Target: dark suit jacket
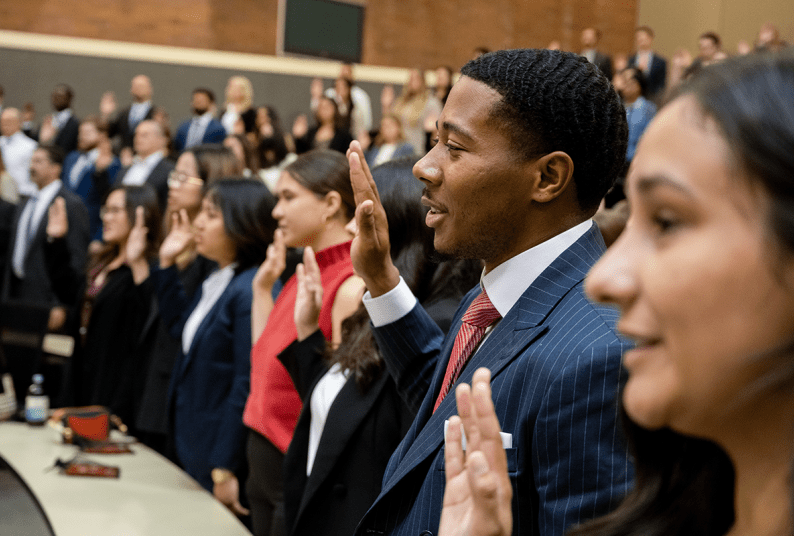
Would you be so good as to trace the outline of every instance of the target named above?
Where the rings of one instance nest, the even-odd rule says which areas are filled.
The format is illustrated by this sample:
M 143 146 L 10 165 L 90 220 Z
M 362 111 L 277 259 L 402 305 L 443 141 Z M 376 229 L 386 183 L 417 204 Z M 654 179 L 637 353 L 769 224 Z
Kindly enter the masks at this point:
M 153 168 L 145 182 L 153 188 L 157 193 L 161 211 L 165 211 L 168 195 L 168 186 L 167 182 L 169 173 L 174 169 L 175 163 L 166 156 Z M 121 184 L 130 167 L 128 166 L 123 168 L 117 174 L 114 184 Z
M 646 75 L 647 81 L 647 86 L 646 97 L 650 100 L 655 100 L 660 97 L 665 88 L 667 71 L 667 64 L 664 58 L 654 53 L 652 57 L 651 65 L 648 74 Z M 635 54 L 629 58 L 628 65 L 632 67 L 637 67 L 637 55 Z
M 612 76 L 613 78 L 612 60 L 610 56 L 606 54 L 596 51 L 595 59 L 593 63 L 601 70 L 611 82 Z
M 100 208 L 116 176 L 121 168 L 120 161 L 115 157 L 107 169 L 98 172 L 94 164 L 84 167 L 76 184 L 72 185 L 70 181 L 71 172 L 82 153 L 78 151 L 73 151 L 66 156 L 61 177 L 64 185 L 83 199 L 89 214 L 90 231 L 92 240 L 101 240 L 102 225 L 100 215 Z
M 46 266 L 44 247 L 46 240 L 46 230 L 47 216 L 45 212 L 32 242 L 27 252 L 24 265 L 25 277 L 21 280 L 14 275 L 11 261 L 16 239 L 16 230 L 25 205 L 21 201 L 17 208 L 12 231 L 5 276 L 4 294 L 5 300 L 37 303 L 53 306 L 60 305 L 75 309 L 76 303 L 63 303 L 56 296 Z M 89 236 L 88 213 L 80 198 L 63 185 L 56 196 L 64 197 L 69 225 L 68 233 L 65 237 L 71 260 L 71 270 L 77 273 L 85 274 Z
M 296 425 L 291 444 L 284 461 L 284 491 L 285 517 L 289 533 L 294 535 L 350 536 L 361 518 L 379 492 L 384 471 L 390 456 L 412 423 L 415 414 L 400 397 L 393 380 L 385 370 L 364 394 L 353 377 L 348 380 L 333 402 L 328 415 L 310 476 L 306 477 L 306 469 L 311 418 L 310 398 L 317 383 L 329 369 L 321 352 L 326 343 L 320 330 L 302 342 L 294 342 L 278 356 L 292 378 L 305 406 Z
M 391 160 L 395 160 L 404 157 L 410 156 L 414 154 L 414 150 L 412 145 L 406 142 L 405 142 L 398 146 L 391 158 Z M 365 158 L 369 166 L 372 167 L 381 148 L 379 146 L 375 146 L 366 152 Z
M 221 122 L 213 118 L 209 123 L 202 138 L 201 143 L 222 143 L 226 136 L 226 131 Z M 188 132 L 191 124 L 191 120 L 187 120 L 180 125 L 173 139 L 173 145 L 175 153 L 180 153 L 185 149 L 185 145 L 187 141 Z
M 475 370 L 483 366 L 491 369 L 494 404 L 503 432 L 512 435 L 512 447 L 506 449 L 508 469 L 513 487 L 513 535 L 562 534 L 570 526 L 616 507 L 630 483 L 631 470 L 625 449 L 616 430 L 616 398 L 621 380 L 621 355 L 628 344 L 618 337 L 614 329 L 618 314 L 612 309 L 592 304 L 584 295 L 583 278 L 606 248 L 595 224 L 539 276 L 491 333 L 461 373 L 459 382 L 470 383 Z M 464 298 L 449 335 L 444 339 L 419 306 L 400 320 L 374 331 L 396 385 L 424 395 L 416 420 L 389 462 L 381 494 L 359 525 L 356 534 L 437 534 L 444 488 L 444 422 L 457 413 L 454 396 L 447 396 L 436 411 L 432 412 L 463 312 L 480 291 L 477 287 Z
M 131 105 L 120 111 L 116 118 L 109 123 L 108 128 L 108 135 L 111 140 L 119 135 L 120 141 L 114 145 L 116 150 L 126 147 L 133 147 L 134 130 L 131 129 L 129 121 L 129 114 L 131 109 Z M 143 120 L 147 120 L 152 118 L 156 107 L 153 103 Z
M 65 125 L 59 130 L 53 142 L 57 146 L 64 150 L 65 154 L 77 149 L 78 134 L 80 121 L 71 115 Z
M 257 268 L 253 267 L 235 275 L 217 302 L 200 324 L 188 354 L 179 353 L 171 379 L 169 399 L 173 437 L 177 455 L 185 470 L 207 490 L 212 490 L 211 469 L 217 467 L 231 469 L 241 480 L 245 470 L 245 446 L 248 430 L 242 421 L 243 410 L 249 393 L 250 378 L 251 324 L 252 281 Z M 192 301 L 187 300 L 175 266 L 162 270 L 153 270 L 151 277 L 156 290 L 162 319 L 170 329 L 173 336 L 180 339 L 186 321 L 200 299 L 201 293 L 197 291 Z

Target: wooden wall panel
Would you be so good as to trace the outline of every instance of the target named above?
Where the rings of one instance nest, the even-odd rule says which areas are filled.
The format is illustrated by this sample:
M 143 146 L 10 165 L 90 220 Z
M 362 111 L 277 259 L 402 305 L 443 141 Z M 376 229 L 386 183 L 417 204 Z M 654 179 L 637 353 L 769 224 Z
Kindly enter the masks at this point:
M 483 45 L 491 48 L 542 47 L 558 39 L 566 50 L 577 50 L 579 33 L 585 26 L 594 25 L 603 30 L 602 48 L 611 52 L 630 51 L 637 12 L 637 0 L 368 0 L 367 5 L 363 58 L 365 64 L 398 67 L 434 67 L 440 64 L 448 64 L 457 68 L 470 58 L 475 47 Z M 49 34 L 272 55 L 276 50 L 278 0 L 0 0 L 0 29 Z

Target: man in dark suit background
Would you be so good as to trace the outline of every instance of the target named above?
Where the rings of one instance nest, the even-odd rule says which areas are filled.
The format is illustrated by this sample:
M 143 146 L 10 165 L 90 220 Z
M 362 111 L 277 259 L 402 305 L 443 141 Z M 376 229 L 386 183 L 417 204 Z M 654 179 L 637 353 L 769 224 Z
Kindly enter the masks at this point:
M 221 122 L 214 117 L 215 107 L 215 97 L 213 92 L 206 88 L 197 88 L 192 91 L 191 104 L 193 117 L 180 125 L 173 140 L 174 149 L 176 153 L 180 153 L 186 149 L 205 143 L 222 143 L 226 136 L 226 131 Z
M 66 303 L 59 299 L 45 261 L 46 231 L 49 208 L 58 198 L 62 198 L 68 215 L 69 227 L 65 238 L 70 258 L 71 269 L 78 274 L 85 272 L 89 234 L 88 214 L 80 198 L 63 185 L 60 178 L 64 158 L 63 151 L 57 146 L 38 146 L 31 159 L 30 176 L 38 191 L 18 205 L 11 234 L 11 239 L 4 276 L 3 295 L 4 314 L 13 314 L 16 306 L 33 306 L 49 310 L 48 331 L 73 334 L 77 318 L 77 303 Z M 23 393 L 37 364 L 25 362 L 15 358 L 15 354 L 6 352 L 13 370 L 16 387 Z M 74 296 L 80 296 L 80 291 L 68 293 Z
M 77 148 L 79 121 L 73 114 L 71 104 L 74 96 L 72 88 L 66 84 L 57 84 L 51 95 L 51 102 L 55 113 L 48 116 L 44 119 L 36 139 L 42 144 L 53 144 L 61 148 L 67 154 Z
M 580 55 L 584 56 L 588 61 L 594 64 L 611 80 L 613 75 L 612 60 L 610 56 L 599 51 L 598 46 L 601 36 L 600 30 L 592 27 L 588 27 L 583 30 L 580 36 L 580 41 L 582 48 Z
M 386 219 L 369 173 L 362 169 L 363 155 L 355 141 L 350 154 L 351 177 L 356 195 L 358 231 L 350 254 L 369 291 L 364 297 L 387 368 L 400 387 L 413 390 L 422 402 L 415 421 L 388 464 L 381 494 L 359 525 L 357 534 L 432 534 L 437 532 L 444 489 L 444 439 L 446 422 L 455 412 L 454 385 L 470 381 L 476 368 L 490 368 L 495 409 L 500 419 L 513 489 L 514 534 L 563 534 L 568 527 L 616 507 L 629 485 L 632 471 L 616 427 L 618 387 L 621 381 L 621 356 L 628 343 L 615 333 L 616 311 L 589 302 L 583 292 L 583 277 L 606 248 L 591 217 L 624 165 L 627 135 L 625 114 L 616 92 L 598 69 L 576 54 L 546 50 L 519 50 L 488 53 L 466 64 L 438 120 L 439 142 L 414 168 L 414 174 L 425 184 L 423 202 L 430 208 L 425 222 L 435 230 L 434 246 L 440 253 L 485 261 L 481 285 L 465 296 L 446 339 L 418 304 L 390 260 Z
M 636 29 L 635 34 L 635 39 L 636 53 L 629 58 L 628 63 L 628 67 L 635 67 L 642 71 L 647 81 L 647 98 L 657 104 L 661 98 L 665 89 L 667 72 L 667 63 L 665 59 L 653 51 L 654 32 L 649 26 L 641 26 Z
M 121 167 L 119 159 L 112 154 L 109 141 L 107 137 L 107 128 L 101 122 L 97 116 L 88 116 L 79 125 L 78 144 L 78 149 L 67 154 L 65 159 L 61 178 L 65 186 L 82 198 L 88 210 L 89 215 L 92 240 L 102 240 L 101 232 L 102 226 L 100 215 L 100 207 Z
M 63 326 L 66 310 L 75 304 L 61 304 L 56 298 L 44 263 L 44 246 L 46 239 L 46 227 L 49 208 L 58 196 L 64 199 L 70 225 L 66 238 L 74 271 L 81 274 L 85 269 L 89 232 L 87 211 L 80 198 L 68 190 L 60 179 L 64 158 L 63 152 L 57 146 L 38 146 L 31 159 L 31 180 L 38 188 L 37 194 L 20 203 L 15 218 L 9 250 L 10 263 L 5 275 L 4 299 L 9 300 L 49 304 L 54 305 L 49 327 L 51 331 L 57 331 Z
M 112 92 L 103 94 L 100 104 L 102 119 L 108 123 L 108 135 L 114 142 L 114 147 L 117 151 L 132 147 L 136 127 L 141 121 L 151 119 L 155 108 L 152 102 L 153 90 L 150 78 L 142 74 L 134 77 L 131 82 L 130 94 L 132 98 L 131 105 L 123 109 L 111 120 L 117 106 L 115 97 Z
M 116 183 L 128 185 L 139 185 L 148 184 L 154 188 L 158 195 L 161 210 L 165 209 L 168 193 L 168 187 L 167 183 L 169 174 L 175 167 L 174 162 L 167 158 L 166 152 L 169 140 L 159 122 L 152 120 L 144 120 L 139 123 L 135 131 L 134 144 L 135 156 L 133 164 L 122 169 L 117 176 Z

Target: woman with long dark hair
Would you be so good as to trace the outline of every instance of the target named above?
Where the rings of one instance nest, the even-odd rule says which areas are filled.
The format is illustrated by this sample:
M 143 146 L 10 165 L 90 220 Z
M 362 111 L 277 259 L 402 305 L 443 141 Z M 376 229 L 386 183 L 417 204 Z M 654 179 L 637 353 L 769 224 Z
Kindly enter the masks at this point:
M 134 417 L 140 403 L 144 380 L 147 350 L 142 338 L 146 322 L 152 308 L 152 292 L 137 276 L 149 261 L 155 257 L 159 243 L 160 212 L 156 192 L 150 186 L 120 186 L 111 190 L 100 210 L 103 225 L 102 244 L 91 254 L 86 273 L 74 273 L 69 268 L 69 253 L 64 240 L 69 226 L 64 200 L 58 198 L 50 209 L 47 226 L 48 242 L 44 253 L 56 292 L 75 301 L 74 293 L 84 292 L 80 315 L 80 337 L 68 369 L 63 402 L 69 405 L 104 404 L 135 431 Z M 131 258 L 130 239 L 141 250 L 134 253 L 139 262 Z M 148 229 L 145 233 L 136 232 L 136 225 Z
M 341 339 L 342 321 L 357 309 L 364 283 L 354 275 L 350 255 L 351 236 L 345 227 L 353 216 L 355 208 L 347 160 L 341 153 L 326 148 L 307 153 L 285 168 L 277 184 L 276 195 L 278 201 L 272 213 L 279 226 L 272 246 L 254 281 L 254 302 L 252 308 L 252 331 L 254 345 L 251 354 L 251 391 L 244 414 L 244 422 L 250 429 L 247 452 L 251 471 L 247 486 L 251 504 L 254 535 L 276 535 L 284 532 L 283 506 L 283 478 L 280 469 L 301 410 L 301 399 L 289 375 L 276 356 L 297 338 L 294 316 L 297 282 L 294 276 L 286 282 L 277 300 L 273 303 L 273 288 L 286 265 L 286 248 L 310 247 L 316 252 L 325 292 L 319 322 L 324 339 L 338 344 Z
M 169 425 L 169 413 L 167 409 L 168 388 L 175 362 L 180 353 L 180 338 L 172 336 L 167 326 L 161 321 L 155 307 L 148 321 L 151 328 L 146 333 L 149 361 L 146 367 L 146 378 L 135 424 L 139 440 L 163 454 L 173 457 L 172 446 L 168 441 Z M 169 234 L 174 214 L 185 211 L 190 222 L 194 221 L 200 212 L 204 192 L 220 178 L 239 175 L 242 169 L 231 150 L 219 144 L 203 144 L 184 151 L 179 157 L 168 179 L 168 195 L 163 234 Z M 201 284 L 217 267 L 216 263 L 197 253 L 195 242 L 190 242 L 188 246 L 175 260 L 178 275 L 187 299 L 192 299 Z
M 794 57 L 770 54 L 733 60 L 702 70 L 656 117 L 641 140 L 626 182 L 632 212 L 626 229 L 588 276 L 587 291 L 594 300 L 615 304 L 622 312 L 618 328 L 637 345 L 623 357 L 630 376 L 621 395 L 624 429 L 635 464 L 635 486 L 615 512 L 570 531 L 576 535 L 777 535 L 794 533 L 792 473 L 794 410 L 794 326 L 794 111 Z M 509 534 L 510 490 L 501 449 L 492 447 L 499 427 L 487 403 L 487 384 L 481 380 L 475 388 L 474 406 L 466 388 L 457 394 L 468 438 L 474 431 L 479 445 L 467 444 L 466 472 L 458 440 L 448 442 L 447 481 L 442 534 Z
M 162 319 L 181 343 L 181 351 L 172 373 L 168 410 L 172 417 L 171 427 L 177 459 L 188 473 L 238 515 L 247 514 L 239 488 L 247 473 L 244 448 L 246 431 L 241 419 L 249 388 L 251 336 L 250 332 L 251 286 L 258 264 L 263 260 L 276 223 L 269 214 L 275 202 L 266 187 L 259 181 L 243 178 L 218 180 L 210 186 L 203 198 L 201 211 L 191 224 L 185 209 L 174 215 L 171 230 L 159 250 L 159 266 L 150 273 L 156 291 Z M 192 300 L 187 297 L 177 271 L 176 259 L 195 240 L 197 253 L 215 262 L 218 268 L 206 278 Z

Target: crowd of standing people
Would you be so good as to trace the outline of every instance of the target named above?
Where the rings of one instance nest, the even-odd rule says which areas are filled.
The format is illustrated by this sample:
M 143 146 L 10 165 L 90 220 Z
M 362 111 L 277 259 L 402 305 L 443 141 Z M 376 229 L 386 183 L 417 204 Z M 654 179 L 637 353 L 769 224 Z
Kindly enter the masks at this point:
M 668 62 L 653 51 L 653 30 L 637 28 L 635 53 L 622 64 L 598 50 L 598 30 L 583 30 L 581 53 L 535 48 L 487 52 L 465 64 L 456 78 L 447 66 L 435 70 L 436 88 L 427 88 L 424 71 L 413 70 L 399 96 L 389 85 L 381 93 L 381 122 L 374 129 L 371 101 L 345 65 L 330 89 L 315 79 L 307 92 L 315 120 L 300 115 L 288 130 L 273 107 L 254 105 L 254 87 L 244 75 L 229 78 L 221 111 L 210 88 L 198 87 L 191 93 L 192 116 L 173 132 L 146 74 L 131 79 L 130 105 L 120 110 L 114 94 L 104 94 L 97 114 L 78 120 L 71 111 L 72 89 L 59 83 L 52 92 L 53 113 L 32 129 L 18 109 L 0 111 L 0 224 L 2 316 L 38 308 L 43 331 L 71 337 L 75 345 L 47 386 L 58 406 L 103 405 L 122 419 L 141 442 L 169 457 L 243 521 L 256 536 L 335 534 L 791 534 L 792 405 L 790 356 L 794 302 L 791 273 L 794 121 L 794 58 L 773 28 L 763 27 L 756 54 L 728 60 L 715 33 L 703 33 L 697 60 Z M 14 372 L 20 394 L 33 371 L 19 348 L 3 346 L 0 365 Z M 628 226 L 620 216 L 614 236 L 597 224 L 626 207 L 631 202 Z

